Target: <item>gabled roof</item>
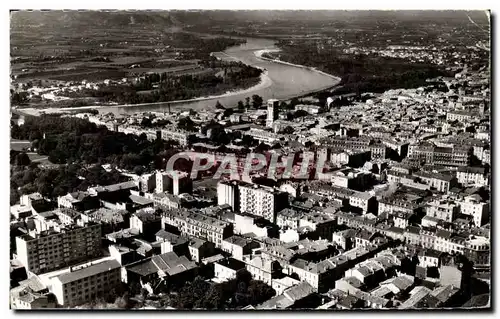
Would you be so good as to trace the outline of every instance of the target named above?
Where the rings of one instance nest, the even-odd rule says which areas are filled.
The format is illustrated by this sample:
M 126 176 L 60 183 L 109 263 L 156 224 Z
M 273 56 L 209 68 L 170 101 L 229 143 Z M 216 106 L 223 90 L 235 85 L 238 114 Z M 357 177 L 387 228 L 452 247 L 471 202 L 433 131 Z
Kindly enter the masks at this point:
M 461 307 L 465 308 L 472 308 L 485 307 L 490 305 L 491 295 L 490 293 L 487 293 L 475 296 L 474 296 L 469 300 Z
M 285 309 L 290 307 L 295 303 L 284 295 L 280 295 L 275 297 L 274 297 L 261 304 L 256 307 L 256 309 L 264 310 L 265 309 Z
M 371 295 L 377 297 L 381 297 L 381 298 L 388 295 L 392 293 L 392 291 L 388 288 L 385 286 L 380 286 L 370 292 Z
M 162 229 L 156 233 L 156 237 L 159 237 L 166 241 L 170 242 L 173 245 L 181 245 L 189 241 L 188 240 L 188 239 L 183 237 L 166 231 Z
M 356 235 L 356 238 L 359 238 L 370 241 L 374 235 L 375 234 L 365 229 L 362 229 L 358 231 Z
M 345 308 L 352 309 L 354 306 L 360 299 L 357 297 L 353 295 L 348 295 L 340 297 L 337 304 Z
M 25 286 L 35 292 L 39 292 L 46 289 L 47 288 L 43 283 L 38 276 L 33 276 L 25 280 L 19 282 L 19 286 Z
M 417 302 L 414 306 L 416 308 L 430 308 L 430 309 L 434 308 L 438 308 L 441 303 L 441 301 L 435 297 L 430 294 L 428 294 Z
M 150 275 L 158 272 L 158 268 L 157 267 L 152 261 L 153 260 L 147 260 L 139 264 L 135 264 L 126 268 L 127 270 L 135 273 L 141 276 L 148 276 Z
M 241 247 L 244 247 L 252 241 L 236 235 L 234 235 L 224 239 L 222 240 L 224 241 L 234 245 Z
M 285 290 L 283 294 L 289 299 L 295 302 L 296 301 L 300 300 L 314 293 L 314 289 L 310 284 L 306 282 L 301 283 L 286 290 Z
M 189 247 L 198 248 L 202 247 L 207 241 L 204 240 L 199 238 L 193 237 L 189 239 Z
M 359 273 L 360 273 L 365 277 L 369 276 L 373 274 L 373 272 L 370 268 L 365 266 L 362 266 L 356 269 Z
M 418 286 L 413 289 L 410 293 L 410 298 L 407 299 L 404 303 L 399 306 L 399 309 L 403 309 L 414 308 L 417 306 L 418 302 L 428 295 L 430 294 L 431 290 L 426 287 L 422 286 Z
M 129 198 L 132 202 L 141 205 L 148 205 L 153 204 L 154 201 L 150 199 L 145 198 L 145 197 L 134 195 L 130 195 Z

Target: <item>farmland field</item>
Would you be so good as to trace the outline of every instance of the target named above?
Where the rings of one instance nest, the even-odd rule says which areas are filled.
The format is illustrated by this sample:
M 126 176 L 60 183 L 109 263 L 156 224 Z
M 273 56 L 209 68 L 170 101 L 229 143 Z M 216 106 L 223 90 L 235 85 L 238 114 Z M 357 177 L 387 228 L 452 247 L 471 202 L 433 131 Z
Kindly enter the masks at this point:
M 23 90 L 35 89 L 25 98 L 12 100 L 13 105 L 29 107 L 58 107 L 63 103 L 71 107 L 80 106 L 85 100 L 75 100 L 88 97 L 97 99 L 93 105 L 101 103 L 140 103 L 145 95 L 159 96 L 156 91 L 164 90 L 168 85 L 165 76 L 174 84 L 181 76 L 192 76 L 194 82 L 191 93 L 178 94 L 168 89 L 174 96 L 198 97 L 201 93 L 206 94 L 205 90 L 199 87 L 206 80 L 217 76 L 212 83 L 226 82 L 210 89 L 208 93 L 224 93 L 259 81 L 258 74 L 249 72 L 231 77 L 225 75 L 232 70 L 221 71 L 230 66 L 229 62 L 222 64 L 211 57 L 209 53 L 222 51 L 231 46 L 245 42 L 241 39 L 190 33 L 175 26 L 168 16 L 151 14 L 151 19 L 141 20 L 139 28 L 135 23 L 135 15 L 131 13 L 103 14 L 99 12 L 17 12 L 11 16 L 11 75 L 12 79 L 11 92 L 19 94 L 26 94 Z M 70 101 L 53 101 L 52 95 L 67 97 Z M 90 87 L 82 88 L 81 84 L 84 80 L 90 82 Z M 154 75 L 163 75 L 160 82 L 158 77 L 152 82 Z M 125 96 L 116 92 L 128 92 Z

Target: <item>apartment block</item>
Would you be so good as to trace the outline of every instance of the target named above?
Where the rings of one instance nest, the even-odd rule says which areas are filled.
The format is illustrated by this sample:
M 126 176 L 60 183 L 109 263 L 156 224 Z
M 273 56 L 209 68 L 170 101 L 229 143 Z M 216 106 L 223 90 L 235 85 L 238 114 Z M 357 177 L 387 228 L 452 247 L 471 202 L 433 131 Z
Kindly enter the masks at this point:
M 168 192 L 174 195 L 178 195 L 182 193 L 189 193 L 192 189 L 192 182 L 190 178 L 188 173 L 179 171 L 171 171 L 167 172 L 163 171 L 156 172 L 156 193 Z
M 121 283 L 121 265 L 115 260 L 108 260 L 102 262 L 65 273 L 51 279 L 52 288 L 52 293 L 56 296 L 58 304 L 62 306 L 72 307 L 86 303 L 101 297 L 105 298 L 113 289 L 118 287 Z
M 29 272 L 39 274 L 55 270 L 100 256 L 101 254 L 101 224 L 89 224 L 82 227 L 74 225 L 58 230 L 49 230 L 38 233 L 28 234 L 16 237 L 17 257 L 23 264 Z
M 451 223 L 457 216 L 460 210 L 459 206 L 453 201 L 446 200 L 438 200 L 430 201 L 426 206 L 426 215 L 432 217 L 440 219 Z
M 216 248 L 220 248 L 222 245 L 222 240 L 233 235 L 233 226 L 231 223 L 199 213 L 191 211 L 172 211 L 164 214 L 162 218 L 162 225 L 163 229 L 167 225 L 175 227 L 179 229 L 183 235 L 191 236 L 210 241 L 210 242 L 214 243 Z
M 460 207 L 460 213 L 467 215 L 472 216 L 475 226 L 479 227 L 483 225 L 489 221 L 489 202 L 483 202 L 478 195 L 472 195 L 464 198 L 463 200 L 457 201 L 457 203 Z
M 270 187 L 254 184 L 240 183 L 238 186 L 239 189 L 240 201 L 239 211 L 243 213 L 249 213 L 253 215 L 260 216 L 274 223 L 276 222 L 277 212 L 286 207 L 288 202 L 288 194 Z
M 235 181 L 220 181 L 217 186 L 217 194 L 218 206 L 226 204 L 230 205 L 234 212 L 239 208 L 239 196 L 238 183 Z
M 485 169 L 481 167 L 461 167 L 457 169 L 456 176 L 459 183 L 466 186 L 486 186 L 490 183 L 485 173 Z
M 194 133 L 183 130 L 177 129 L 162 129 L 161 132 L 161 138 L 164 140 L 172 140 L 177 142 L 181 145 L 186 145 L 191 137 L 195 135 Z

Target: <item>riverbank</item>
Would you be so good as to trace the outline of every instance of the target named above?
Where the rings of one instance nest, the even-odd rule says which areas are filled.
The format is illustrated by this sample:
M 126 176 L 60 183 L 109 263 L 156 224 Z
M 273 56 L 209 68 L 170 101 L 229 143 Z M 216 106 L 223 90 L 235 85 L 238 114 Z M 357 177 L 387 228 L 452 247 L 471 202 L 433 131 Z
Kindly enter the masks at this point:
M 278 63 L 286 65 L 305 69 L 316 72 L 334 79 L 340 82 L 341 78 L 338 77 L 331 74 L 329 74 L 317 69 L 317 68 L 300 65 L 291 63 L 277 59 L 272 59 L 264 57 L 263 56 L 264 53 L 268 53 L 279 52 L 282 50 L 278 49 L 262 49 L 264 50 L 259 50 L 254 52 L 255 56 L 260 59 L 270 62 Z
M 244 101 L 246 97 L 250 97 L 255 94 L 260 96 L 265 100 L 270 99 L 289 100 L 295 97 L 300 97 L 317 92 L 327 90 L 335 86 L 340 82 L 339 78 L 312 68 L 300 65 L 296 65 L 282 61 L 263 58 L 262 54 L 267 51 L 272 53 L 280 50 L 274 46 L 273 40 L 249 39 L 246 44 L 233 47 L 223 52 L 215 52 L 213 55 L 223 60 L 241 61 L 243 63 L 262 70 L 258 84 L 244 89 L 236 89 L 222 94 L 199 97 L 187 100 L 134 104 L 110 105 L 92 105 L 77 107 L 65 107 L 40 109 L 30 108 L 18 109 L 34 115 L 39 115 L 43 112 L 48 113 L 60 113 L 83 112 L 90 109 L 97 109 L 100 113 L 129 114 L 152 111 L 157 112 L 166 112 L 171 110 L 182 111 L 191 109 L 196 110 L 214 111 L 217 100 L 227 108 L 236 107 L 239 101 Z
M 30 108 L 20 108 L 19 110 L 30 115 L 39 116 L 42 114 L 67 113 L 94 109 L 98 110 L 103 107 L 108 108 L 122 108 L 138 106 L 150 106 L 168 104 L 174 104 L 172 105 L 194 102 L 199 102 L 209 100 L 216 100 L 214 99 L 229 97 L 242 94 L 250 94 L 256 91 L 270 87 L 272 85 L 272 81 L 268 75 L 267 71 L 263 70 L 260 76 L 259 83 L 249 88 L 245 89 L 229 91 L 223 94 L 201 97 L 185 100 L 179 100 L 159 102 L 149 103 L 130 104 L 112 105 L 95 105 L 75 107 L 57 108 L 46 108 L 42 109 Z M 233 106 L 225 106 L 229 108 Z

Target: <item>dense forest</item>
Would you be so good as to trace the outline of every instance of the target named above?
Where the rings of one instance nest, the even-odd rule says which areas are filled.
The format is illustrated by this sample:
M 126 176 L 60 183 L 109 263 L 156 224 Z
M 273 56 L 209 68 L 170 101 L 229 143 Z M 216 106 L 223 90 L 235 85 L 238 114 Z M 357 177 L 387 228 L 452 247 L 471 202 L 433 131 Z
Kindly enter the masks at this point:
M 375 55 L 360 55 L 346 54 L 340 51 L 333 49 L 327 49 L 318 51 L 316 47 L 303 45 L 289 45 L 282 42 L 279 44 L 282 50 L 279 54 L 280 59 L 291 63 L 314 67 L 327 73 L 341 77 L 340 87 L 335 92 L 338 94 L 354 93 L 359 94 L 366 92 L 380 93 L 389 89 L 404 88 L 414 88 L 426 85 L 426 79 L 433 78 L 440 76 L 452 76 L 442 68 L 432 64 L 424 63 L 411 63 L 403 59 L 392 58 Z M 275 56 L 267 54 L 267 58 L 275 58 Z

